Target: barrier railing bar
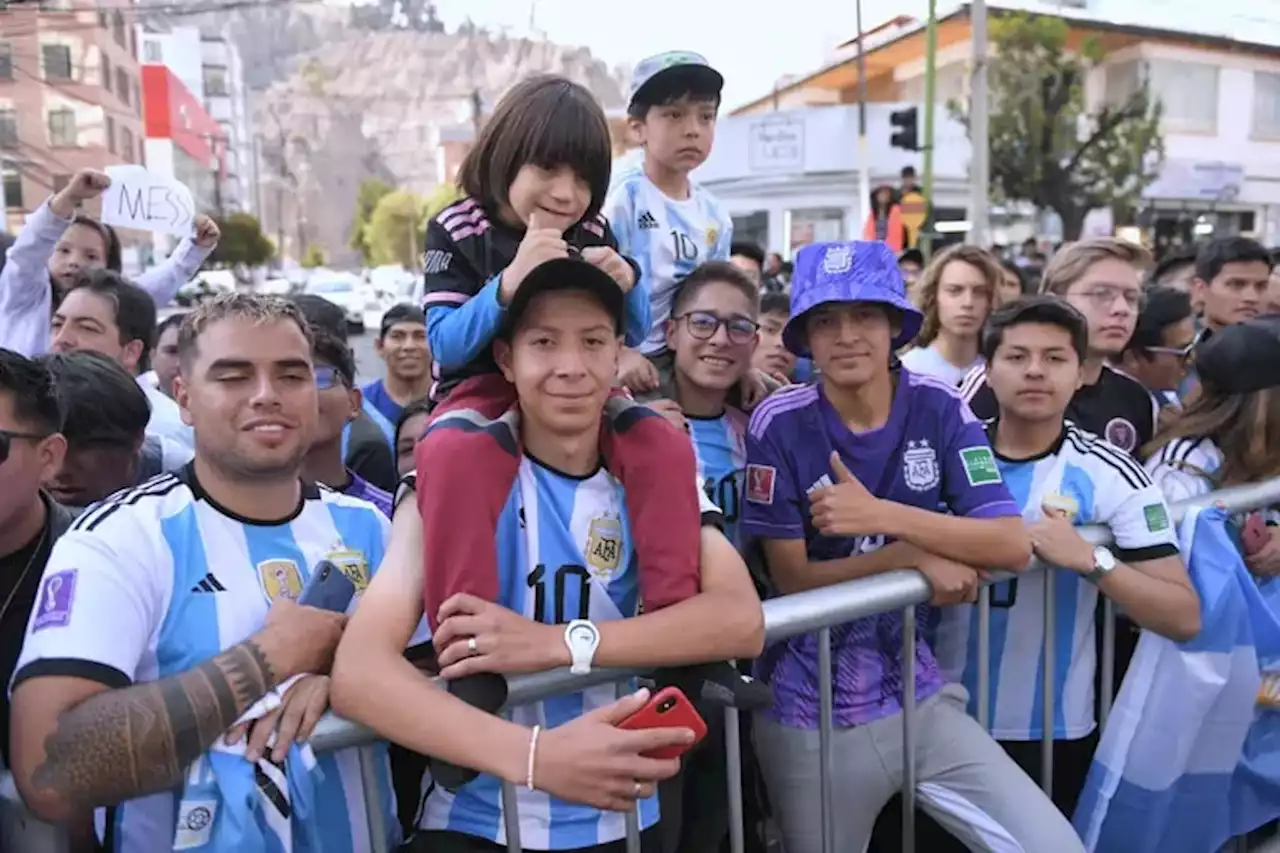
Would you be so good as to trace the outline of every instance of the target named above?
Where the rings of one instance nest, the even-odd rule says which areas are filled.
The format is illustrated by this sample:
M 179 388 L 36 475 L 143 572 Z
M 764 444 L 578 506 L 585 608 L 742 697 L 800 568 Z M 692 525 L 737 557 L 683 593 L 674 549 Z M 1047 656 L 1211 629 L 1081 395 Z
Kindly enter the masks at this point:
M 819 754 L 820 796 L 822 808 L 821 826 L 822 848 L 823 853 L 835 853 L 833 799 L 831 775 L 833 763 L 833 669 L 830 627 L 822 627 L 817 631 L 819 687 Z
M 1100 666 L 1100 696 L 1098 728 L 1104 728 L 1108 720 L 1114 698 L 1116 623 L 1116 607 L 1110 598 L 1103 596 L 1103 610 L 1102 644 Z
M 640 841 L 638 812 L 639 808 L 639 801 L 634 808 L 625 813 L 625 847 L 626 853 L 641 853 L 641 841 Z
M 978 723 L 985 729 L 990 731 L 990 587 L 985 585 L 979 589 L 977 606 L 978 626 L 978 656 L 977 689 L 978 693 L 976 706 Z
M 729 831 L 730 853 L 745 853 L 745 816 L 743 799 L 741 742 L 739 710 L 728 706 L 725 710 L 725 724 L 727 793 L 729 812 Z
M 1053 784 L 1053 770 L 1055 675 L 1055 593 L 1056 569 L 1048 569 L 1043 573 L 1044 589 L 1043 604 L 1044 636 L 1042 662 L 1043 681 L 1041 699 L 1042 703 L 1041 774 L 1041 788 L 1048 797 L 1052 798 Z
M 903 694 L 902 701 L 903 733 L 903 781 L 901 794 L 903 815 L 902 844 L 902 853 L 915 853 L 915 824 L 916 790 L 915 752 L 916 675 L 916 605 L 912 604 L 903 609 Z
M 518 806 L 517 792 L 513 783 L 504 781 L 501 786 L 501 793 L 504 827 L 508 853 L 522 853 L 522 844 Z
M 369 853 L 389 853 L 388 834 L 382 796 L 382 786 L 379 781 L 378 768 L 371 748 L 361 748 L 358 753 L 358 760 L 369 839 Z

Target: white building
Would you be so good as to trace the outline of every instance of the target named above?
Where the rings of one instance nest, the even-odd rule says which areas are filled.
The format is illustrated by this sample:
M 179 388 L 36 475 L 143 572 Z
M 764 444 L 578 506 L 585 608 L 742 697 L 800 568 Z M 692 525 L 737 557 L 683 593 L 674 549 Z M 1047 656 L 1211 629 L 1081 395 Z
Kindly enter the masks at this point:
M 175 27 L 156 33 L 139 26 L 140 59 L 145 64 L 161 64 L 166 66 L 202 104 L 205 110 L 220 126 L 220 133 L 215 146 L 221 159 L 223 172 L 218 199 L 224 211 L 245 210 L 256 211 L 257 207 L 253 192 L 254 145 L 251 121 L 239 52 L 223 33 L 204 31 L 195 27 Z
M 1092 72 L 1085 88 L 1091 108 L 1123 97 L 1145 77 L 1164 104 L 1165 162 L 1159 179 L 1145 191 L 1139 222 L 1154 243 L 1168 246 L 1207 232 L 1252 234 L 1270 245 L 1280 244 L 1280 6 L 1258 3 L 1246 18 L 1225 8 L 1206 16 L 1204 7 L 1181 0 L 1146 4 L 1123 0 L 989 0 L 990 15 L 1014 10 L 1057 16 L 1071 23 L 1070 46 L 1097 37 L 1108 55 L 1104 64 Z M 857 110 L 858 74 L 854 49 L 845 44 L 829 64 L 807 75 L 795 77 L 721 120 L 713 155 L 697 175 L 731 208 L 739 232 L 783 253 L 811 239 L 853 238 L 861 232 L 858 174 Z M 900 17 L 867 33 L 868 156 L 873 184 L 896 183 L 902 166 L 922 167 L 921 155 L 890 147 L 889 112 L 908 106 L 923 106 L 925 30 L 923 23 Z M 968 3 L 940 14 L 937 31 L 933 202 L 939 219 L 964 219 L 968 200 L 969 143 L 964 129 L 949 117 L 945 102 L 968 96 L 971 47 Z M 1111 231 L 1106 216 L 1086 222 L 1086 232 Z M 1004 238 L 1018 239 L 1017 229 L 1004 228 Z

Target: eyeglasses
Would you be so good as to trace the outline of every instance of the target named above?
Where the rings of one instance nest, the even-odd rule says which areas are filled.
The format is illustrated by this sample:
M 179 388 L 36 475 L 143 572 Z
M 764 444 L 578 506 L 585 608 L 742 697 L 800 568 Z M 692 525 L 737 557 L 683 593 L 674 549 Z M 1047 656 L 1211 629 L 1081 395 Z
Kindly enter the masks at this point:
M 1078 291 L 1074 294 L 1086 298 L 1097 308 L 1106 308 L 1112 306 L 1118 297 L 1122 297 L 1130 308 L 1140 309 L 1144 303 L 1145 297 L 1142 289 L 1113 285 L 1098 285 L 1084 291 Z
M 328 390 L 338 387 L 346 387 L 347 383 L 346 378 L 335 368 L 328 366 L 316 365 L 314 369 L 315 383 L 318 390 Z
M 711 312 L 695 311 L 672 318 L 678 321 L 684 320 L 692 338 L 705 341 L 713 338 L 721 326 L 725 328 L 729 342 L 740 345 L 749 343 L 754 339 L 759 327 L 758 323 L 748 318 L 739 315 L 723 318 Z
M 3 464 L 8 458 L 11 445 L 14 440 L 19 440 L 40 441 L 49 436 L 45 435 L 18 432 L 14 431 L 0 430 L 0 464 Z
M 1193 338 L 1190 342 L 1181 347 L 1150 346 L 1145 348 L 1149 353 L 1168 354 L 1177 357 L 1183 360 L 1189 360 L 1193 357 L 1196 346 L 1204 339 L 1204 330 L 1200 330 Z

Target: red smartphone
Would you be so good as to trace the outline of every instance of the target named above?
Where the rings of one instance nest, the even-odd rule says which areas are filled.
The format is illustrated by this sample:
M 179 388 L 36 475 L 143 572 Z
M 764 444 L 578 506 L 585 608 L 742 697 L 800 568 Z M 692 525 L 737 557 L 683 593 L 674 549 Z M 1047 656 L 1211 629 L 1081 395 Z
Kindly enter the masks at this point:
M 642 708 L 619 724 L 619 729 L 638 730 L 657 728 L 686 728 L 692 730 L 695 736 L 691 743 L 663 748 L 643 754 L 647 757 L 662 759 L 679 758 L 695 746 L 706 736 L 707 730 L 706 724 L 685 694 L 678 687 L 669 686 L 655 693 Z
M 1246 556 L 1253 556 L 1265 548 L 1270 539 L 1270 532 L 1261 513 L 1256 511 L 1246 516 L 1241 527 L 1241 538 Z

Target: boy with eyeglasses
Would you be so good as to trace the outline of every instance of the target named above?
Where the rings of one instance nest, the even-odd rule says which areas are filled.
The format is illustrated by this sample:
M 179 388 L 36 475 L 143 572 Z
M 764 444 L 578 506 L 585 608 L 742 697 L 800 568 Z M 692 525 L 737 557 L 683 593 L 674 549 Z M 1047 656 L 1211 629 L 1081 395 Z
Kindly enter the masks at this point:
M 1123 352 L 1133 334 L 1143 300 L 1142 277 L 1150 262 L 1150 255 L 1142 246 L 1111 238 L 1097 238 L 1069 244 L 1058 251 L 1044 270 L 1039 292 L 1060 297 L 1081 312 L 1088 322 L 1088 354 L 1082 366 L 1082 381 L 1067 410 L 1066 417 L 1085 430 L 1102 437 L 1132 456 L 1154 436 L 1159 409 L 1141 382 L 1110 367 L 1108 363 Z M 999 415 L 998 404 L 986 381 L 985 365 L 973 369 L 961 384 L 961 394 L 978 417 L 986 421 Z
M 1147 289 L 1145 303 L 1138 317 L 1135 331 L 1128 344 L 1115 362 L 1123 371 L 1143 384 L 1161 409 L 1181 409 L 1178 389 L 1187 376 L 1191 356 L 1198 338 L 1195 318 L 1189 293 L 1172 288 L 1158 286 Z

